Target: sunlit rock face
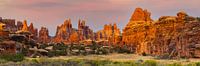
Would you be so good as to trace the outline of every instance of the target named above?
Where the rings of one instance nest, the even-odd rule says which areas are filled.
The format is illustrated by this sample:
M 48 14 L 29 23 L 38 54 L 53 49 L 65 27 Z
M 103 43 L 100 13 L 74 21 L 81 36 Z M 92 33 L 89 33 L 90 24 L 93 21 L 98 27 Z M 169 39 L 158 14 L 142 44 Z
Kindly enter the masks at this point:
M 71 22 L 71 20 L 69 19 L 65 21 L 63 25 L 62 23 L 62 25 L 57 27 L 57 31 L 55 36 L 53 40 L 55 42 L 60 43 L 58 42 L 71 43 L 79 43 L 77 42 L 85 40 L 89 39 L 93 40 L 94 39 L 94 35 L 93 30 L 90 29 L 89 26 L 86 25 L 84 20 L 79 20 L 78 23 L 78 29 L 73 28 Z
M 73 32 L 69 37 L 68 39 L 70 43 L 79 43 L 80 40 L 78 39 L 80 38 L 77 32 Z
M 9 32 L 4 30 L 6 29 L 6 24 L 2 23 L 0 23 L 0 36 L 1 40 L 3 38 L 8 38 L 9 34 Z
M 38 42 L 42 43 L 46 43 L 50 42 L 50 38 L 48 29 L 45 27 L 41 27 L 40 31 L 39 32 Z
M 116 24 L 111 25 L 113 24 L 106 25 L 108 24 L 104 25 L 104 26 L 103 30 L 98 31 L 96 34 L 96 40 L 99 41 L 107 41 L 108 43 L 106 44 L 119 44 L 121 39 L 120 38 L 120 31 Z
M 152 20 L 151 17 L 150 19 L 151 13 L 146 10 L 144 10 L 141 8 L 136 8 L 134 12 L 131 17 L 130 21 L 151 21 Z
M 20 30 L 23 32 L 29 32 L 27 22 L 28 21 L 24 20 L 22 29 Z
M 72 28 L 71 20 L 69 19 L 67 20 L 66 20 L 63 22 L 65 23 L 59 26 L 57 26 L 57 29 L 56 34 L 53 40 L 55 42 L 63 42 L 68 41 L 69 36 L 73 33 L 72 32 L 76 31 L 76 30 Z
M 200 57 L 200 50 L 198 49 L 200 44 L 200 38 L 199 40 L 200 34 L 200 23 L 196 18 L 189 16 L 184 12 L 181 12 L 183 11 L 177 13 L 177 16 L 164 16 L 160 17 L 158 21 L 152 21 L 148 16 L 144 16 L 143 12 L 142 14 L 142 9 L 138 8 L 137 8 L 132 16 L 130 21 L 129 22 L 123 30 L 123 35 L 122 39 L 123 43 L 127 45 L 137 54 L 143 54 L 143 53 L 160 56 L 166 56 L 166 55 L 171 58 L 190 57 Z M 136 17 L 132 17 L 136 15 L 141 17 L 140 18 Z M 148 17 L 148 19 L 144 19 L 147 17 Z
M 129 22 L 125 27 L 123 30 L 122 40 L 124 44 L 128 45 L 130 48 L 128 49 L 133 49 L 136 53 L 140 54 L 146 52 L 144 53 L 148 53 L 148 49 L 150 48 L 147 47 L 150 42 L 151 44 L 152 39 L 153 40 L 155 33 L 155 29 L 153 25 L 152 21 L 150 17 L 150 13 L 146 10 L 144 10 L 140 8 L 136 8 L 136 9 L 133 14 Z
M 177 13 L 177 16 L 164 16 L 160 18 L 159 17 L 159 21 L 155 23 L 156 31 L 155 38 L 153 42 L 152 46 L 149 47 L 152 48 L 151 53 L 157 55 L 168 55 L 173 58 L 184 57 L 200 57 L 199 53 L 195 53 L 198 52 L 200 51 L 198 50 L 196 45 L 200 44 L 199 43 L 200 27 L 200 22 L 196 22 L 198 21 L 193 17 L 189 16 L 185 13 L 184 12 L 181 12 Z

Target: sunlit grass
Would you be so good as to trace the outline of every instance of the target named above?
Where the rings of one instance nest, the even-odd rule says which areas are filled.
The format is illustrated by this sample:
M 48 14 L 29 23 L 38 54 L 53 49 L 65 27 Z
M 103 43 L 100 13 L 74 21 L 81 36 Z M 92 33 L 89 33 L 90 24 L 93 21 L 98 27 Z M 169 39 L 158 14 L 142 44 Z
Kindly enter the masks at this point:
M 35 58 L 33 59 L 26 59 L 20 62 L 10 62 L 2 60 L 0 60 L 0 66 L 4 65 L 9 66 L 42 66 L 40 65 L 45 66 L 200 66 L 200 62 L 193 62 L 186 64 L 181 63 L 179 62 L 169 63 L 165 64 L 167 63 L 162 63 L 156 60 L 147 60 L 142 62 L 132 61 L 127 61 L 123 62 L 119 61 L 103 60 L 96 60 L 80 59 L 66 59 L 68 60 L 64 59 L 66 60 L 62 59 L 58 59 L 42 58 Z

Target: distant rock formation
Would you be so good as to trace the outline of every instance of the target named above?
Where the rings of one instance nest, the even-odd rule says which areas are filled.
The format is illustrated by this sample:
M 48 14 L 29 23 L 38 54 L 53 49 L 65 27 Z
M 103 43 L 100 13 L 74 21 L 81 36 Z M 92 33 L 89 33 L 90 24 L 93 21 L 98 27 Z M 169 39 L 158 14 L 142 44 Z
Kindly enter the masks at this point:
M 2 19 L 1 21 L 3 22 L 0 22 L 6 24 L 6 29 L 11 32 L 13 32 L 17 31 L 17 29 L 15 23 L 15 19 Z
M 21 21 L 17 21 L 17 25 L 15 26 L 17 26 L 17 30 L 22 30 L 23 26 L 23 23 Z
M 68 43 L 72 44 L 73 43 L 79 44 L 84 43 L 88 43 L 92 44 L 94 40 L 98 45 L 98 42 L 104 44 L 109 45 L 116 46 L 120 44 L 120 46 L 122 45 L 127 46 L 128 49 L 131 50 L 137 54 L 144 54 L 153 55 L 157 56 L 162 57 L 162 56 L 170 58 L 177 58 L 184 57 L 182 58 L 200 57 L 200 19 L 188 15 L 186 12 L 182 11 L 178 12 L 175 16 L 161 16 L 158 20 L 154 21 L 151 18 L 151 13 L 146 10 L 144 10 L 141 8 L 136 8 L 131 17 L 128 24 L 127 24 L 123 30 L 122 35 L 120 31 L 120 30 L 117 26 L 117 24 L 112 24 L 106 25 L 105 24 L 103 29 L 94 33 L 92 29 L 91 30 L 89 26 L 87 26 L 84 20 L 79 20 L 78 23 L 78 29 L 73 28 L 70 19 L 65 20 L 64 23 L 57 27 L 56 33 L 54 37 L 50 37 L 48 29 L 45 27 L 41 27 L 40 31 L 39 32 L 39 37 L 37 30 L 32 23 L 28 26 L 27 27 L 27 22 L 25 19 L 23 23 L 20 21 L 17 22 L 17 25 L 15 25 L 15 20 L 13 19 L 2 19 L 0 16 L 0 27 L 6 25 L 7 32 L 4 32 L 2 28 L 0 28 L 0 35 L 2 36 L 6 35 L 8 37 L 10 32 L 20 34 L 20 32 L 24 33 L 28 33 L 28 38 L 33 37 L 33 40 L 38 40 L 39 43 L 46 43 L 53 42 L 58 43 L 62 42 L 66 44 Z M 32 36 L 29 36 L 29 32 L 30 34 Z
M 27 24 L 27 22 L 28 21 L 24 20 L 22 30 L 21 31 L 25 32 L 29 32 Z
M 62 23 L 62 25 L 57 27 L 57 30 L 56 35 L 53 40 L 53 41 L 57 43 L 61 42 L 68 43 L 73 43 L 73 42 L 77 43 L 78 40 L 78 42 L 80 41 L 88 39 L 94 39 L 94 35 L 93 30 L 90 29 L 88 25 L 87 27 L 85 24 L 85 21 L 83 20 L 79 20 L 78 25 L 78 29 L 72 28 L 71 20 L 69 19 L 65 21 L 63 25 Z
M 78 31 L 79 39 L 80 41 L 84 40 L 89 39 L 93 40 L 94 39 L 94 35 L 93 30 L 90 29 L 88 25 L 87 27 L 85 24 L 85 21 L 83 20 L 79 20 L 78 23 Z
M 36 28 L 34 28 L 33 23 L 31 23 L 28 28 L 29 32 L 32 34 L 33 38 L 33 39 L 37 39 L 38 35 L 38 29 Z
M 120 42 L 120 31 L 116 24 L 116 23 L 112 25 L 111 24 L 107 25 L 108 24 L 104 25 L 104 29 L 97 32 L 96 35 L 96 40 L 99 41 L 108 41 L 110 45 L 111 44 L 116 44 Z
M 65 20 L 64 24 L 63 24 L 59 26 L 57 26 L 57 29 L 56 34 L 53 40 L 53 42 L 65 42 L 70 41 L 68 39 L 72 33 L 76 31 L 76 30 L 72 28 L 71 19 L 67 19 L 69 20 Z
M 39 34 L 38 41 L 41 43 L 49 43 L 50 42 L 50 38 L 48 29 L 45 27 L 41 27 L 40 32 L 39 30 Z

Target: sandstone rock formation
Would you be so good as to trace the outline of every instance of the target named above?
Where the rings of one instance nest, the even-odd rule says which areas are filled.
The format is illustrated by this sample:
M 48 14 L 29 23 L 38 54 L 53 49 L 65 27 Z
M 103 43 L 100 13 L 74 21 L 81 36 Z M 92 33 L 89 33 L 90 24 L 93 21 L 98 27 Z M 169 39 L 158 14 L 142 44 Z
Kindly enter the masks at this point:
M 155 30 L 153 26 L 152 21 L 150 17 L 150 13 L 145 10 L 144 11 L 140 8 L 136 8 L 136 9 L 129 22 L 123 30 L 123 36 L 122 34 L 123 38 L 122 39 L 123 43 L 131 47 L 128 49 L 133 49 L 136 53 L 140 54 L 143 53 L 147 53 L 148 49 L 147 46 L 149 41 L 150 43 L 153 38 L 154 38 Z
M 157 23 L 155 23 L 156 31 L 155 36 L 155 40 L 154 38 L 153 45 L 149 47 L 153 49 L 152 50 L 151 53 L 155 55 L 169 55 L 169 57 L 174 58 L 187 57 L 185 58 L 194 57 L 200 57 L 200 55 L 194 51 L 199 51 L 200 50 L 194 47 L 199 44 L 199 41 L 200 39 L 198 39 L 200 36 L 199 37 L 200 31 L 199 29 L 200 27 L 196 25 L 200 25 L 200 23 L 195 21 L 192 17 L 187 16 L 187 14 L 183 12 L 179 12 L 178 14 L 177 12 L 177 16 L 165 17 L 161 17 Z
M 25 32 L 29 32 L 27 24 L 27 22 L 28 21 L 24 20 L 22 30 L 21 31 Z
M 73 32 L 70 36 L 68 40 L 70 41 L 68 42 L 75 43 L 79 43 L 80 39 L 79 41 L 79 36 L 77 32 Z
M 177 13 L 177 16 L 164 16 L 160 17 L 158 21 L 154 22 L 149 18 L 149 15 L 144 16 L 143 11 L 142 9 L 138 8 L 137 8 L 132 16 L 130 21 L 123 30 L 123 36 L 122 40 L 124 44 L 128 45 L 136 54 L 144 54 L 142 53 L 149 54 L 159 56 L 166 56 L 169 58 L 176 58 L 187 57 L 185 58 L 192 57 L 200 57 L 200 53 L 199 55 L 200 50 L 198 49 L 200 44 L 199 43 L 200 26 L 200 22 L 196 22 L 199 21 L 193 17 L 189 16 L 184 12 L 181 12 Z M 147 17 L 148 17 L 148 19 L 144 19 Z
M 78 23 L 78 31 L 79 39 L 80 41 L 88 39 L 92 39 L 93 40 L 94 39 L 94 35 L 93 30 L 90 29 L 88 25 L 87 27 L 85 24 L 85 21 L 83 20 L 79 20 Z
M 29 32 L 32 34 L 33 38 L 33 39 L 37 39 L 38 35 L 38 29 L 36 28 L 34 28 L 33 23 L 31 23 L 28 28 Z
M 22 30 L 23 26 L 23 23 L 21 21 L 17 21 L 17 25 L 15 26 L 17 26 L 17 30 Z
M 17 31 L 17 29 L 15 23 L 15 19 L 2 19 L 2 22 L 0 22 L 6 24 L 6 29 L 11 32 L 13 32 Z
M 96 40 L 99 41 L 108 41 L 109 43 L 107 44 L 116 44 L 120 42 L 120 31 L 116 24 L 110 25 L 112 24 L 106 25 L 108 24 L 104 25 L 104 29 L 97 32 L 96 35 Z
M 38 41 L 41 43 L 49 43 L 50 42 L 50 38 L 48 29 L 45 27 L 41 27 L 40 32 L 39 30 L 39 34 Z
M 56 35 L 53 40 L 53 42 L 60 43 L 58 42 L 70 43 L 74 43 L 72 42 L 78 43 L 80 41 L 90 39 L 94 39 L 94 35 L 93 31 L 89 28 L 90 27 L 85 25 L 85 21 L 83 20 L 79 20 L 78 25 L 78 29 L 76 29 L 72 28 L 71 20 L 69 19 L 65 21 L 63 25 L 62 23 L 62 25 L 57 27 L 57 30 Z
M 131 19 L 129 20 L 132 21 L 151 21 L 153 19 L 150 18 L 151 14 L 151 13 L 146 10 L 144 10 L 141 8 L 136 8 L 133 14 L 132 15 Z
M 71 20 L 69 19 L 67 20 L 65 20 L 64 24 L 63 24 L 59 26 L 57 26 L 57 29 L 56 34 L 53 40 L 53 42 L 66 42 L 70 40 L 68 40 L 69 36 L 73 33 L 72 32 L 76 31 L 76 30 L 72 28 Z

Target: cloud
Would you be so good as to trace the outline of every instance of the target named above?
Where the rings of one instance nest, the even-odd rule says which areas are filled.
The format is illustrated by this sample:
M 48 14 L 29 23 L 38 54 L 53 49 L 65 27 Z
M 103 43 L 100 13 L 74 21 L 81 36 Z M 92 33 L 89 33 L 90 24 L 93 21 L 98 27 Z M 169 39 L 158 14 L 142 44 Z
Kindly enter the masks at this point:
M 18 20 L 21 20 L 26 19 L 32 22 L 36 25 L 37 28 L 40 28 L 42 26 L 47 26 L 49 29 L 52 36 L 56 31 L 56 26 L 62 23 L 66 19 L 71 18 L 73 22 L 73 27 L 77 28 L 77 23 L 78 19 L 85 19 L 87 24 L 88 25 L 96 31 L 102 29 L 103 25 L 116 22 L 122 30 L 126 24 L 127 24 L 130 17 L 136 7 L 141 7 L 147 9 L 151 12 L 154 19 L 158 19 L 160 16 L 165 15 L 176 15 L 176 13 L 180 10 L 184 10 L 190 14 L 188 15 L 196 16 L 200 15 L 200 13 L 199 4 L 200 0 L 150 0 L 0 0 L 0 13 L 2 17 L 9 18 L 14 18 Z

